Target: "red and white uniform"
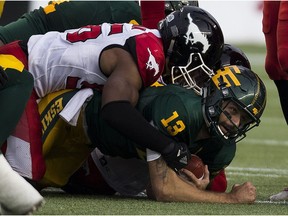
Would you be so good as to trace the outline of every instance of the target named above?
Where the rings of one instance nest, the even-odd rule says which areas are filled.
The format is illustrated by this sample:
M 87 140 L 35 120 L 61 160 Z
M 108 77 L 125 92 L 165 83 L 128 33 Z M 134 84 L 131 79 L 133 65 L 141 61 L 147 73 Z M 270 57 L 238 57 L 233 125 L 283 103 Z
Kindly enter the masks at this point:
M 148 29 L 144 27 L 131 24 L 111 24 L 105 23 L 101 25 L 90 25 L 78 29 L 68 30 L 62 33 L 58 32 L 49 32 L 44 35 L 37 35 L 33 36 L 29 39 L 28 46 L 29 60 L 28 70 L 33 74 L 35 81 L 35 90 L 39 97 L 43 97 L 49 93 L 57 91 L 61 89 L 70 88 L 95 87 L 99 85 L 104 85 L 108 78 L 102 72 L 99 63 L 102 52 L 107 49 L 115 47 L 119 47 L 125 49 L 133 56 L 143 82 L 144 87 L 151 85 L 159 78 L 164 69 L 165 59 L 162 43 L 158 30 L 154 29 Z
M 98 87 L 106 83 L 107 77 L 103 74 L 99 65 L 99 60 L 103 51 L 110 48 L 117 47 L 122 48 L 130 53 L 138 67 L 138 70 L 143 82 L 143 87 L 150 86 L 160 77 L 165 65 L 165 58 L 161 39 L 158 30 L 151 30 L 144 27 L 130 24 L 111 24 L 105 23 L 101 25 L 92 25 L 64 32 L 50 32 L 44 35 L 37 35 L 33 36 L 29 39 L 28 46 L 29 60 L 28 69 L 33 75 L 35 79 L 34 87 L 38 97 L 43 97 L 49 93 L 68 88 Z M 23 123 L 17 126 L 22 133 L 11 136 L 8 140 L 8 147 L 5 152 L 6 156 L 13 168 L 19 172 L 22 168 L 23 163 L 12 159 L 16 148 L 19 155 L 27 155 L 25 164 L 27 164 L 28 170 L 21 173 L 24 177 L 39 180 L 45 171 L 42 155 L 37 154 L 41 151 L 41 130 L 36 101 L 36 94 L 34 98 L 28 101 L 29 106 L 23 115 L 21 122 Z M 1 53 L 13 54 L 21 60 L 27 69 L 27 61 L 24 51 L 20 48 L 18 41 L 5 46 Z M 37 132 L 22 132 L 27 125 L 30 127 L 37 129 Z M 31 113 L 31 108 L 35 111 Z

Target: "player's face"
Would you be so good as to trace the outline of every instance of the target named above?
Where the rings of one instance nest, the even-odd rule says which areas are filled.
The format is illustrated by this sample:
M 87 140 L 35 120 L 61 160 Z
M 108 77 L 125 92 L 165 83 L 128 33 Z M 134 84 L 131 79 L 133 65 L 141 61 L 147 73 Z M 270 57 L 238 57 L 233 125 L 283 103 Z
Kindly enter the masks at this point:
M 249 124 L 250 119 L 243 109 L 240 108 L 237 104 L 232 101 L 224 101 L 222 105 L 222 109 L 223 111 L 220 115 L 218 124 L 223 134 L 227 137 L 232 137 L 238 134 L 239 130 L 240 129 L 241 129 L 248 124 Z

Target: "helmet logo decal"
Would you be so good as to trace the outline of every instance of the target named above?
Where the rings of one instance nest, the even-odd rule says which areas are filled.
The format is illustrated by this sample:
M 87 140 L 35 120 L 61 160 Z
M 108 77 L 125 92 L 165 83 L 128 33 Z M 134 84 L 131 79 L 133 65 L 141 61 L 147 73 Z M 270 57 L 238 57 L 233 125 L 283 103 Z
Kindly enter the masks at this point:
M 259 112 L 257 108 L 254 107 L 252 111 L 254 115 L 257 115 L 258 111 Z
M 219 85 L 220 81 L 219 80 L 221 76 L 223 77 L 223 81 L 227 84 L 226 87 L 230 87 L 231 86 L 230 79 L 234 84 L 236 86 L 240 86 L 241 84 L 239 80 L 238 80 L 234 74 L 235 73 L 241 73 L 238 67 L 236 66 L 226 66 L 226 67 L 219 69 L 216 73 L 212 78 L 212 80 L 219 90 L 220 86 Z M 228 79 L 229 77 L 229 81 Z
M 205 53 L 208 49 L 210 46 L 209 42 L 206 35 L 203 34 L 200 30 L 197 25 L 193 23 L 193 20 L 189 12 L 187 15 L 187 16 L 189 20 L 189 24 L 188 29 L 185 36 L 184 36 L 186 39 L 186 46 L 190 41 L 192 45 L 198 42 L 202 44 L 203 46 L 203 51 L 201 52 Z
M 155 57 L 152 54 L 149 48 L 147 48 L 147 49 L 149 53 L 149 58 L 146 64 L 146 69 L 155 70 L 154 76 L 158 74 L 160 70 L 159 69 L 159 65 L 156 61 Z

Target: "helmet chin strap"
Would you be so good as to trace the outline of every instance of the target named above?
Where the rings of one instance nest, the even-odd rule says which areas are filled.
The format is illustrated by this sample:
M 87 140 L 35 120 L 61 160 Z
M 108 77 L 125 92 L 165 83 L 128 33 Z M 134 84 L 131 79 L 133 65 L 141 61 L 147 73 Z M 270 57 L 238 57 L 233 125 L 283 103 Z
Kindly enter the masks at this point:
M 223 137 L 226 139 L 230 138 L 224 134 L 219 125 L 216 126 L 218 130 L 222 136 Z
M 219 87 L 223 97 L 223 99 L 227 98 L 230 94 L 229 91 L 226 86 L 228 85 L 226 84 L 228 83 L 224 82 L 224 79 L 222 75 L 221 75 L 219 79 L 220 79 Z
M 203 117 L 206 124 L 208 128 L 209 132 L 211 132 L 211 130 L 212 122 L 209 122 L 208 118 L 207 118 L 205 106 L 208 94 L 208 87 L 206 86 L 207 87 L 203 87 L 202 90 L 203 103 L 202 107 Z M 218 127 L 217 128 L 217 129 L 222 136 L 223 137 L 226 139 L 228 139 L 228 138 L 223 132 L 218 124 L 214 126 Z M 220 88 L 225 88 L 227 84 L 224 82 L 223 81 L 223 77 L 221 76 L 222 78 L 222 82 L 218 85 L 220 85 Z M 208 112 L 210 112 L 209 109 Z
M 165 80 L 167 76 L 169 79 L 168 83 L 170 83 L 172 82 L 171 74 L 171 70 L 168 66 L 170 61 L 170 57 L 172 53 L 174 47 L 175 41 L 176 40 L 172 39 L 169 45 L 166 55 L 165 73 L 164 75 L 164 72 L 162 76 L 164 79 L 166 84 L 167 81 Z
M 202 106 L 202 111 L 205 123 L 206 123 L 206 127 L 207 125 L 209 132 L 210 130 L 211 124 L 208 120 L 205 109 L 206 100 L 207 98 L 207 94 L 208 90 L 207 87 L 203 87 L 202 92 L 203 101 Z
M 169 71 L 165 73 L 169 73 L 169 83 L 172 82 L 171 75 L 171 68 L 168 67 L 168 66 L 170 62 L 170 57 L 172 54 L 175 42 L 175 39 L 172 39 L 170 42 L 166 55 L 166 70 L 169 69 Z
M 175 39 L 172 39 L 169 45 L 167 52 L 167 57 L 168 59 L 171 55 L 172 54 L 175 42 Z

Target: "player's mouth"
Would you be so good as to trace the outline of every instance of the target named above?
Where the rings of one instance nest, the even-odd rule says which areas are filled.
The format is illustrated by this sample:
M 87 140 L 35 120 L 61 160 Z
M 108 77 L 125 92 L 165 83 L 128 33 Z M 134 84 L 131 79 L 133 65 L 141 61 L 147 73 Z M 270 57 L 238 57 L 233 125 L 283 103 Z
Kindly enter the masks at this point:
M 235 126 L 231 126 L 227 124 L 226 125 L 223 121 L 223 123 L 219 124 L 218 128 L 220 132 L 224 137 L 226 139 L 233 137 L 235 137 L 237 134 L 237 128 Z

